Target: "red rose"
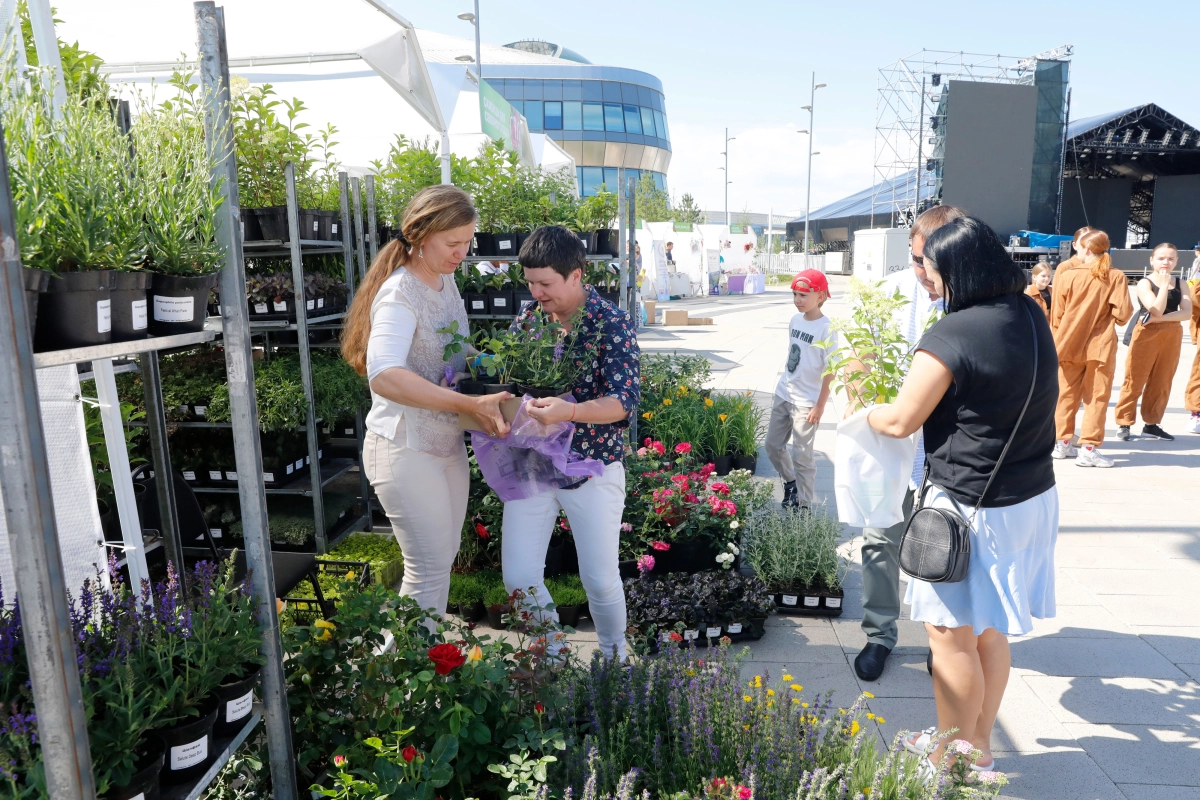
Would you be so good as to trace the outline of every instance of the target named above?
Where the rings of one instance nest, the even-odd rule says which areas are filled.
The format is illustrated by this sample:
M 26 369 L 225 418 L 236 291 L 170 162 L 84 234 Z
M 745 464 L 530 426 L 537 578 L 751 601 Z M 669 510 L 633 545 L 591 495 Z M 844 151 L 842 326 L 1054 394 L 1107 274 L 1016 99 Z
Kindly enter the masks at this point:
M 535 713 L 540 714 L 544 713 L 545 709 L 543 703 L 537 702 L 534 707 Z
M 485 526 L 481 523 L 475 523 L 475 529 L 479 537 L 483 539 L 487 539 L 490 538 L 490 534 Z
M 683 641 L 682 635 L 677 632 L 672 631 L 669 635 L 670 641 L 675 642 L 679 642 Z
M 436 674 L 447 675 L 454 669 L 463 665 L 467 658 L 456 645 L 446 643 L 434 646 L 428 652 L 430 659 L 434 662 Z
M 418 753 L 415 747 L 410 745 L 403 750 L 401 754 L 406 762 L 410 763 L 417 757 Z
M 692 448 L 691 443 L 684 442 L 676 445 L 674 449 L 675 453 L 682 455 L 686 454 L 691 452 Z
M 655 541 L 651 543 L 651 547 L 655 550 L 660 551 L 668 551 L 671 547 L 669 543 L 661 541 Z

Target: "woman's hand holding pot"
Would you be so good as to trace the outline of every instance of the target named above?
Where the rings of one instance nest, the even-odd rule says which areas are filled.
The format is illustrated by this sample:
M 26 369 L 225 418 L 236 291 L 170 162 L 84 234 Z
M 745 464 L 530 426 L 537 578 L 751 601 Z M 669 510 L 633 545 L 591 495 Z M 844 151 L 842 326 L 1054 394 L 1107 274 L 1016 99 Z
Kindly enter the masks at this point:
M 512 395 L 506 391 L 500 393 L 481 395 L 473 398 L 474 408 L 472 413 L 480 423 L 484 433 L 490 436 L 500 438 L 506 436 L 510 428 L 510 424 L 504 419 L 499 406 L 501 402 L 511 399 Z

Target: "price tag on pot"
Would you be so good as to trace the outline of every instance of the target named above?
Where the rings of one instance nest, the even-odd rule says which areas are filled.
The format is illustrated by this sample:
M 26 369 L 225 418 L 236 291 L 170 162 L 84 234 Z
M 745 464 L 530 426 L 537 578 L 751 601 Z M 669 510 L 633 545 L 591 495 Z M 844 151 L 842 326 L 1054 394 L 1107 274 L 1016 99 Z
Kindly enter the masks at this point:
M 507 298 L 498 296 L 494 298 L 494 304 L 499 308 L 503 308 L 507 307 Z
M 106 333 L 111 331 L 111 300 L 101 300 L 96 302 L 97 333 Z
M 228 481 L 238 481 L 238 475 L 236 471 L 225 471 L 225 479 Z
M 319 220 L 315 219 L 313 221 L 313 232 L 315 233 L 319 232 Z
M 513 239 L 497 239 L 497 249 L 502 251 L 511 250 L 513 249 Z
M 783 605 L 788 606 L 796 606 L 798 602 L 798 597 L 789 595 L 782 595 L 781 597 Z
M 148 326 L 148 313 L 146 300 L 136 300 L 131 303 L 132 325 L 132 330 L 145 330 Z
M 336 236 L 338 233 L 338 222 L 333 222 L 331 226 L 331 233 Z
M 683 636 L 685 641 L 692 641 L 697 639 L 699 634 L 699 630 L 685 630 Z
M 805 596 L 803 601 L 805 607 L 818 607 L 820 604 L 820 596 Z
M 286 300 L 282 301 L 273 301 L 272 305 L 275 312 L 287 312 L 287 304 Z
M 210 480 L 223 480 L 223 474 L 221 471 L 217 471 L 209 470 L 209 476 Z
M 221 528 L 210 528 L 209 531 L 211 538 L 215 539 L 219 539 L 223 537 L 223 533 Z
M 306 301 L 306 310 L 314 310 L 316 306 L 315 305 L 315 300 L 311 299 Z
M 838 609 L 842 607 L 842 598 L 838 597 L 826 597 L 825 601 L 826 607 L 833 609 Z
M 294 472 L 295 468 L 293 464 L 289 463 L 286 467 L 286 475 L 290 475 Z
M 258 314 L 265 314 L 269 313 L 268 305 L 265 303 L 254 303 L 254 312 Z
M 705 634 L 706 638 L 719 638 L 721 634 L 721 629 L 718 625 L 717 627 L 707 627 Z
M 485 301 L 476 299 L 471 300 L 471 310 L 484 310 L 486 305 Z
M 195 472 L 185 470 L 182 474 L 186 481 L 195 481 L 196 479 Z
M 317 308 L 319 309 L 323 309 L 324 307 L 325 299 L 323 298 L 318 298 L 316 302 L 317 302 Z
M 170 747 L 169 770 L 180 770 L 204 762 L 208 755 L 208 735 L 188 744 Z
M 235 722 L 244 718 L 250 714 L 253 703 L 253 691 L 252 689 L 244 695 L 238 698 L 226 702 L 226 723 Z
M 203 405 L 195 405 L 194 408 L 195 415 L 202 418 L 206 417 L 206 411 L 207 407 Z
M 153 295 L 154 304 L 153 317 L 158 322 L 191 322 L 194 317 L 194 311 L 195 297 L 168 297 Z
M 660 633 L 660 639 L 662 643 L 670 643 L 670 637 L 671 631 L 664 631 Z
M 740 634 L 743 628 L 742 623 L 730 623 L 726 629 L 727 634 Z
M 355 435 L 355 429 L 353 428 L 348 428 L 344 429 L 344 435 L 348 436 L 352 436 Z
M 273 473 L 267 472 L 263 472 L 263 478 L 265 482 L 274 482 L 275 478 Z
M 304 460 L 302 459 L 298 459 L 294 464 L 296 469 L 301 469 L 304 465 Z

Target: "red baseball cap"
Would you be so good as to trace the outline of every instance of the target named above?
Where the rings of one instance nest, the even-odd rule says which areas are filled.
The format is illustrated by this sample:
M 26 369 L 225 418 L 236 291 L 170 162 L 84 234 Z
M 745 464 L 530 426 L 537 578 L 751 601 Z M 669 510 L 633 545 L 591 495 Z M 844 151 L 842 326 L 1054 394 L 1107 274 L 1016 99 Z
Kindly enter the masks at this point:
M 808 269 L 802 271 L 795 276 L 791 284 L 792 291 L 809 292 L 822 292 L 829 293 L 829 285 L 826 277 L 822 272 L 812 269 Z

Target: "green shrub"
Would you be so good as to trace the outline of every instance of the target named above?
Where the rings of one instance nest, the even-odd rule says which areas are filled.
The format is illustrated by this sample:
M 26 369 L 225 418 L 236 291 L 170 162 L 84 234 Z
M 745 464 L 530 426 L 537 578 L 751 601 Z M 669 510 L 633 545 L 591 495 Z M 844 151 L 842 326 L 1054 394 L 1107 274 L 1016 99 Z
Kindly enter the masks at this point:
M 587 603 L 587 595 L 579 575 L 570 575 L 559 578 L 553 578 L 546 580 L 546 586 L 556 607 L 577 606 Z
M 470 606 L 478 602 L 482 602 L 488 590 L 488 586 L 480 580 L 478 576 L 473 574 L 464 575 L 458 574 L 451 574 L 449 600 L 450 604 L 460 607 Z
M 509 594 L 502 584 L 497 586 L 493 586 L 486 591 L 484 598 L 484 602 L 488 607 L 499 605 L 507 606 L 509 602 Z

